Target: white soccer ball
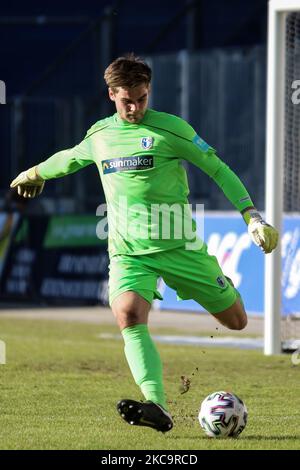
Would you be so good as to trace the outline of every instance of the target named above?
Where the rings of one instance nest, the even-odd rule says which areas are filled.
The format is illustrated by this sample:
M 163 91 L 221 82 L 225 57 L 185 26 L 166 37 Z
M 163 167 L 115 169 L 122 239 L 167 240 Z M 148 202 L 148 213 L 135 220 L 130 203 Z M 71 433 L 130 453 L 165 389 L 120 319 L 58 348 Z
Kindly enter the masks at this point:
M 198 418 L 201 426 L 205 432 L 210 437 L 237 437 L 244 429 L 247 423 L 248 412 L 245 404 L 238 396 L 228 392 L 222 391 L 218 391 L 207 396 L 202 403 L 200 409 Z

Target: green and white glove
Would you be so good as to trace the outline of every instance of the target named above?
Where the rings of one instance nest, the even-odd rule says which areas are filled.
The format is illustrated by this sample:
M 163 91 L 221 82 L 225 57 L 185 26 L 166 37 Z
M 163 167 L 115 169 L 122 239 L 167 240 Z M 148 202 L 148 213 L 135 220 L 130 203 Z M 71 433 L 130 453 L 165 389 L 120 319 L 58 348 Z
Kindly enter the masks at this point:
M 43 190 L 45 183 L 44 179 L 40 177 L 37 171 L 37 165 L 21 173 L 14 179 L 10 185 L 11 189 L 17 187 L 18 193 L 21 196 L 25 198 L 33 198 L 41 194 Z
M 279 235 L 278 231 L 273 227 L 264 221 L 258 211 L 251 209 L 242 215 L 248 226 L 248 233 L 252 240 L 257 246 L 261 247 L 262 251 L 266 254 L 270 253 L 277 247 Z

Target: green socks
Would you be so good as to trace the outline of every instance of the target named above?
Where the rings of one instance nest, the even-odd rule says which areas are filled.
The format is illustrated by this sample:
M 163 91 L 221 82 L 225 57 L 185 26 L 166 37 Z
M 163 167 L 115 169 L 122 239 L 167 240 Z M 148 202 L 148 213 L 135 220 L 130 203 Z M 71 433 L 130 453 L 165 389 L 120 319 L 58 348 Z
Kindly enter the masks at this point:
M 151 338 L 146 324 L 137 324 L 137 325 L 123 329 L 121 332 L 125 343 L 125 355 L 136 384 L 140 386 L 142 392 L 146 399 L 159 404 L 165 409 L 167 410 L 166 398 L 164 391 L 162 373 L 162 365 L 160 357 L 155 345 Z

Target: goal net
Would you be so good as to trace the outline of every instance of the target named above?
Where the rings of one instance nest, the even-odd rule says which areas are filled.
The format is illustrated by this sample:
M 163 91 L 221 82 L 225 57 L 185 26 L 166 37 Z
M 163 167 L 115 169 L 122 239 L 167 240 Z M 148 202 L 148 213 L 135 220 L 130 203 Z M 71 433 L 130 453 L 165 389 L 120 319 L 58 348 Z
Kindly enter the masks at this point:
M 285 135 L 284 158 L 284 196 L 283 200 L 284 208 L 284 212 L 293 212 L 300 211 L 300 105 L 300 30 L 300 12 L 289 13 L 286 17 L 285 52 Z
M 266 185 L 266 217 L 271 224 L 281 228 L 281 253 L 278 249 L 272 256 L 266 258 L 265 283 L 265 354 L 275 354 L 285 350 L 294 350 L 300 348 L 300 0 L 270 0 L 269 5 L 268 58 L 268 69 L 267 138 Z
M 300 11 L 298 12 L 291 12 L 286 15 L 285 24 L 285 106 L 284 149 L 283 208 L 284 214 L 289 215 L 295 213 L 296 217 L 300 215 L 300 96 Z M 285 297 L 290 295 L 299 296 L 300 284 L 300 220 L 292 232 L 288 231 L 286 238 L 289 246 L 286 255 L 290 259 L 289 266 L 287 266 L 291 280 L 290 285 L 294 287 L 283 290 L 283 308 L 285 305 Z M 286 308 L 286 313 L 281 322 L 281 337 L 283 350 L 296 350 L 300 345 L 300 305 L 295 304 L 290 308 Z M 282 283 L 284 288 L 285 275 L 284 262 Z

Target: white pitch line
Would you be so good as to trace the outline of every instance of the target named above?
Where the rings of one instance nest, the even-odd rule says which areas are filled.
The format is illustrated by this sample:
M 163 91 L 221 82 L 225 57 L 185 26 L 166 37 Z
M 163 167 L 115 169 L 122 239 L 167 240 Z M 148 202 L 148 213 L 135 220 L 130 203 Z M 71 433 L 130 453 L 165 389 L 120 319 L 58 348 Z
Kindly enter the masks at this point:
M 240 338 L 227 336 L 223 337 L 214 337 L 188 336 L 166 335 L 152 335 L 152 338 L 156 341 L 160 343 L 170 344 L 199 346 L 220 347 L 236 348 L 245 349 L 263 349 L 263 338 Z M 123 338 L 118 334 L 114 334 L 104 333 L 96 336 L 102 339 L 113 339 L 120 340 Z

